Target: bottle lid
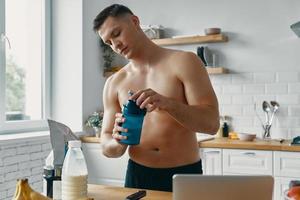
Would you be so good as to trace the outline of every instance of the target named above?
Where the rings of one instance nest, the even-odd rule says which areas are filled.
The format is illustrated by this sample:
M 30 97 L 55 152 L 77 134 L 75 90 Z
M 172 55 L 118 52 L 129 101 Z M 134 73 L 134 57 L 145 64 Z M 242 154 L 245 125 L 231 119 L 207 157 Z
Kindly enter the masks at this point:
M 72 141 L 68 141 L 68 147 L 70 148 L 74 147 L 72 148 L 80 148 L 81 146 L 81 141 L 79 140 L 70 140 Z
M 142 109 L 137 105 L 135 100 L 128 100 L 126 104 L 123 105 L 124 110 L 123 111 L 124 113 L 140 115 L 145 115 L 147 111 L 147 109 L 146 108 Z M 128 93 L 129 96 L 131 96 L 135 93 L 133 91 L 129 90 Z
M 147 111 L 146 108 L 142 109 L 138 106 L 137 106 L 136 102 L 132 100 L 128 100 L 127 102 L 128 103 L 124 105 L 124 112 L 127 113 L 142 115 L 145 115 Z

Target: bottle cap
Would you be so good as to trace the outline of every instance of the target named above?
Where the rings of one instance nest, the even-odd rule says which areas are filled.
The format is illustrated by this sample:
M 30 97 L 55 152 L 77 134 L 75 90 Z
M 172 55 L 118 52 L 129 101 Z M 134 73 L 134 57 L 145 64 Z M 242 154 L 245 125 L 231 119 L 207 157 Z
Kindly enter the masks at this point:
M 72 148 L 80 148 L 81 146 L 81 141 L 79 140 L 72 140 L 68 142 L 68 147 L 70 148 L 74 147 Z
M 142 109 L 141 110 L 139 106 L 137 106 L 136 102 L 132 100 L 128 100 L 127 102 L 128 103 L 124 105 L 124 112 L 127 113 L 142 115 L 145 115 L 147 111 L 146 108 Z
M 128 100 L 126 104 L 123 105 L 124 109 L 123 112 L 126 113 L 134 114 L 139 115 L 145 115 L 147 111 L 147 109 L 146 108 L 142 109 L 137 105 L 135 100 Z M 129 96 L 131 96 L 135 93 L 131 90 L 129 90 L 128 93 Z

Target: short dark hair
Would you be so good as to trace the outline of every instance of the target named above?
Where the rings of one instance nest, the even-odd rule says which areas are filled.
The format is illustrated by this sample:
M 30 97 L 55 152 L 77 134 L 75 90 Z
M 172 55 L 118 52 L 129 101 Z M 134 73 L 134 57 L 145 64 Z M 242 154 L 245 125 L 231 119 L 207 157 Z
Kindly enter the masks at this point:
M 117 17 L 126 14 L 132 14 L 133 16 L 133 12 L 127 7 L 123 5 L 119 4 L 115 4 L 111 5 L 102 10 L 96 17 L 94 20 L 93 25 L 93 29 L 96 33 L 97 32 L 106 19 L 110 16 L 113 17 Z

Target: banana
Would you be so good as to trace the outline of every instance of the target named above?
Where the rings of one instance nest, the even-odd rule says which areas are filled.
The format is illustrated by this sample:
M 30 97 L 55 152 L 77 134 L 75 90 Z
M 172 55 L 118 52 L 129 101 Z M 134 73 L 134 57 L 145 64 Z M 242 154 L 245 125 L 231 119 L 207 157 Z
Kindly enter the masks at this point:
M 16 186 L 15 196 L 14 194 L 13 200 L 51 200 L 51 199 L 33 190 L 28 183 L 28 179 L 19 179 Z
M 16 185 L 16 189 L 13 200 L 16 199 L 22 200 L 20 199 L 23 199 L 19 196 L 21 196 L 20 193 L 20 184 L 19 179 Z M 20 197 L 21 198 L 16 198 L 16 197 Z

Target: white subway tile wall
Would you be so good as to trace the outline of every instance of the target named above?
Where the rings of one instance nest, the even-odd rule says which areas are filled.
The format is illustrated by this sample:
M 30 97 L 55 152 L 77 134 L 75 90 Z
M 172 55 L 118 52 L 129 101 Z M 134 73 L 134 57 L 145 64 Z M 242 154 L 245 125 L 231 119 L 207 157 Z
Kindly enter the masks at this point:
M 284 138 L 289 139 L 298 135 L 300 135 L 300 72 L 258 72 L 256 73 L 237 73 L 218 75 L 209 75 L 219 101 L 220 115 L 226 115 L 231 117 L 230 126 L 231 126 L 231 130 L 239 132 L 249 132 L 256 133 L 258 137 L 262 137 L 263 130 L 260 121 L 257 116 L 258 115 L 264 123 L 265 121 L 265 116 L 262 107 L 262 103 L 264 100 L 268 101 L 275 100 L 281 105 L 275 116 L 271 130 L 271 136 L 275 138 Z M 257 115 L 255 112 L 255 103 L 256 105 Z
M 15 192 L 16 184 L 17 179 L 22 178 L 28 178 L 29 182 L 33 189 L 39 192 L 42 192 L 43 180 L 42 176 L 44 163 L 45 159 L 51 151 L 51 145 L 49 139 L 38 139 L 27 139 L 22 142 L 20 140 L 16 140 L 16 142 L 9 141 L 7 145 L 3 140 L 0 144 L 0 200 L 11 200 Z

